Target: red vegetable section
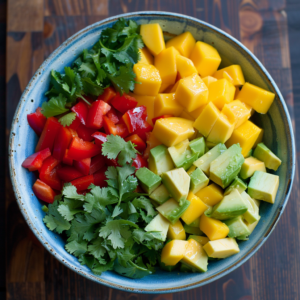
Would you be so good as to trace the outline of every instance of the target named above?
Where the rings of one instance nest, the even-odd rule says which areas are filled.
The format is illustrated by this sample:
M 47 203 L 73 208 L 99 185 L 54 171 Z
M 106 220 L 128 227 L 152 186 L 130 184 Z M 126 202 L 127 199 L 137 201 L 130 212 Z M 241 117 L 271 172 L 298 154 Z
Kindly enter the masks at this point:
M 22 165 L 24 168 L 28 168 L 29 171 L 35 171 L 41 168 L 42 165 L 44 160 L 48 157 L 51 156 L 51 153 L 48 147 L 45 149 L 40 151 L 33 154 L 27 158 L 26 158 L 22 164 Z
M 89 107 L 87 103 L 82 100 L 81 100 L 74 106 L 73 106 L 71 110 L 76 113 L 77 116 L 81 122 L 81 123 L 85 125 L 88 114 Z
M 58 160 L 62 161 L 64 157 L 66 151 L 72 139 L 72 135 L 70 130 L 69 129 L 65 127 L 61 127 L 55 140 L 54 144 L 53 153 L 53 157 L 57 159 Z
M 38 136 L 40 136 L 46 123 L 47 119 L 41 112 L 42 108 L 38 107 L 35 113 L 28 114 L 27 117 L 28 122 L 30 126 L 35 132 Z
M 100 153 L 101 153 L 101 149 L 102 148 L 97 145 L 87 141 L 85 141 L 77 137 L 74 137 L 69 148 L 68 155 L 71 158 L 75 160 L 81 160 L 86 158 L 90 158 Z
M 86 158 L 79 161 L 78 160 L 74 161 L 73 166 L 74 164 L 74 167 L 84 175 L 89 175 L 90 172 L 91 158 L 89 157 L 90 158 Z
M 93 102 L 92 106 L 89 109 L 87 118 L 86 122 L 86 126 L 90 128 L 96 129 L 100 129 L 103 125 L 103 116 L 106 115 L 109 110 L 112 107 L 105 102 L 101 100 L 96 100 L 98 101 Z
M 40 170 L 40 178 L 43 182 L 47 184 L 52 188 L 56 190 L 61 190 L 61 182 L 59 177 L 58 176 L 56 167 L 59 165 L 59 161 L 52 156 L 49 156 L 44 162 Z
M 92 175 L 87 175 L 89 176 L 84 176 L 79 178 L 72 181 L 71 180 L 71 184 L 75 186 L 77 189 L 77 191 L 83 191 L 87 189 L 91 185 L 89 184 L 94 184 L 94 176 Z
M 134 147 L 140 152 L 143 152 L 146 148 L 146 143 L 136 134 L 134 134 L 130 136 L 126 138 L 125 137 L 125 141 L 130 141 L 137 146 Z
M 124 114 L 124 113 L 133 108 L 136 107 L 138 102 L 132 97 L 124 93 L 122 96 L 118 93 L 117 93 L 115 97 L 111 100 L 110 104 L 116 109 L 120 112 Z
M 105 174 L 105 173 L 107 169 L 108 168 L 104 167 L 93 175 L 94 179 L 94 184 L 101 187 L 106 187 L 107 185 L 107 181 L 106 183 L 107 178 Z
M 61 180 L 65 182 L 69 182 L 75 179 L 83 176 L 83 174 L 81 172 L 74 168 L 69 166 L 67 166 L 59 168 L 57 172 L 58 176 Z
M 41 180 L 37 179 L 33 186 L 33 191 L 37 198 L 44 201 L 48 203 L 53 203 L 54 201 L 55 193 L 51 187 L 43 182 Z
M 109 87 L 104 90 L 103 94 L 98 97 L 98 100 L 101 100 L 107 103 L 109 103 L 113 97 L 114 98 L 116 95 L 116 93 L 112 87 Z

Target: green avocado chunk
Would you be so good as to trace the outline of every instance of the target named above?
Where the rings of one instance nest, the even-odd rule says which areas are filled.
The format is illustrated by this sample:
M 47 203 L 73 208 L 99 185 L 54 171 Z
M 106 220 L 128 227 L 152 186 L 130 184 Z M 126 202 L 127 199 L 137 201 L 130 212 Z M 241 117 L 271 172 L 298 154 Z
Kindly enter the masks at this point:
M 159 187 L 158 187 L 149 195 L 150 199 L 154 200 L 156 202 L 161 205 L 169 199 L 170 199 L 170 196 L 168 191 L 162 183 Z
M 169 227 L 170 224 L 162 215 L 158 214 L 153 218 L 149 224 L 145 227 L 145 231 L 148 232 L 152 232 L 152 231 L 156 232 L 155 237 L 156 238 L 159 240 L 164 241 L 166 240 L 167 234 Z
M 186 233 L 194 235 L 202 235 L 203 233 L 200 229 L 199 227 L 195 227 L 185 224 L 184 223 L 183 227 Z
M 258 223 L 260 219 L 260 218 L 259 216 L 259 220 L 258 220 L 255 222 L 251 224 L 250 224 L 245 221 L 246 224 L 250 233 L 245 235 L 238 236 L 237 239 L 240 240 L 246 240 L 250 239 L 248 238 L 254 230 Z
M 228 220 L 224 221 L 224 223 L 228 226 L 229 230 L 228 237 L 234 238 L 239 236 L 243 236 L 246 235 L 246 236 L 250 235 L 250 232 L 247 226 L 240 215 L 238 217 Z
M 239 192 L 240 193 L 241 193 L 247 189 L 247 185 L 243 180 L 238 177 L 236 177 L 233 181 L 226 189 L 224 193 L 224 195 L 226 195 L 230 193 L 233 189 L 237 189 Z
M 199 229 L 200 221 L 200 217 L 198 217 L 198 218 L 193 221 L 193 222 L 188 225 L 191 227 L 198 227 Z
M 208 185 L 209 181 L 209 180 L 202 170 L 200 168 L 196 168 L 189 176 L 190 176 L 190 189 L 193 193 L 197 193 L 200 190 Z
M 193 153 L 197 153 L 199 157 L 203 155 L 204 155 L 205 151 L 205 141 L 203 137 L 200 137 L 195 139 L 191 141 L 190 140 L 189 146 L 191 150 Z
M 160 175 L 164 172 L 174 169 L 174 165 L 172 160 L 168 152 L 168 148 L 164 145 L 160 145 L 150 150 L 150 152 L 148 164 L 148 168 L 154 173 L 158 175 Z
M 255 149 L 253 155 L 256 158 L 264 162 L 266 167 L 275 171 L 278 169 L 281 164 L 281 160 L 263 143 L 259 143 Z
M 253 149 L 250 149 L 248 153 L 246 154 L 245 158 L 247 158 L 251 156 L 252 156 L 253 153 Z
M 245 191 L 241 193 L 241 195 L 247 205 L 248 209 L 243 215 L 243 218 L 250 224 L 251 224 L 259 220 L 260 219 L 259 212 L 259 208 L 253 199 L 245 192 Z
M 160 176 L 157 175 L 151 171 L 147 168 L 143 167 L 143 168 L 138 169 L 135 174 L 138 179 L 141 186 L 144 191 L 149 194 L 153 192 L 160 184 L 161 183 L 161 179 Z

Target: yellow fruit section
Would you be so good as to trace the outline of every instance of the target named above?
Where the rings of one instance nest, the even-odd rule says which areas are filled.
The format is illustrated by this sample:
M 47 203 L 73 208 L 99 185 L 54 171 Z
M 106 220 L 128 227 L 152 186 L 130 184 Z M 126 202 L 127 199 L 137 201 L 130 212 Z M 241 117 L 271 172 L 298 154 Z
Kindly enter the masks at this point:
M 204 213 L 200 219 L 200 230 L 204 232 L 211 241 L 225 238 L 228 234 L 229 233 L 229 229 L 226 224 L 218 220 L 211 218 L 207 217 Z
M 221 58 L 218 52 L 215 48 L 208 44 L 200 41 L 198 41 L 193 49 L 191 53 L 190 58 L 193 62 L 201 77 L 212 76 L 217 70 L 221 62 Z
M 204 109 L 206 105 L 203 105 L 201 106 L 195 110 L 194 110 L 189 113 L 194 119 L 195 120 L 198 118 Z
M 208 88 L 209 86 L 212 82 L 218 81 L 217 80 L 217 79 L 211 76 L 207 76 L 201 79 L 203 80 L 203 81 Z
M 208 89 L 198 74 L 194 74 L 190 76 L 180 80 L 175 93 L 175 97 L 176 101 L 182 105 L 188 113 L 194 110 L 207 103 L 208 99 Z
M 206 244 L 203 248 L 209 257 L 216 258 L 225 258 L 237 253 L 240 251 L 237 243 L 234 238 L 224 238 L 226 239 L 222 239 L 215 241 L 211 241 Z
M 231 66 L 221 69 L 214 73 L 213 76 L 214 77 L 219 80 L 224 78 L 228 79 L 230 78 L 231 83 L 235 86 L 239 86 L 244 85 L 245 81 L 243 73 L 241 68 L 240 65 L 231 65 Z
M 170 86 L 170 84 L 168 84 L 162 83 L 160 89 L 159 88 L 159 93 L 162 93 L 166 91 Z
M 198 72 L 193 63 L 191 60 L 183 56 L 179 55 L 177 55 L 176 60 L 177 66 L 177 70 L 181 78 L 184 78 L 190 76 L 195 73 L 199 73 Z
M 150 52 L 146 47 L 140 49 L 139 50 L 141 57 L 141 58 L 138 63 L 151 64 L 152 66 L 154 62 L 154 58 Z
M 234 144 L 235 144 L 239 143 L 242 149 L 242 153 L 244 157 L 248 154 L 248 153 L 253 147 L 261 132 L 261 129 L 253 123 L 248 120 L 240 126 L 234 130 L 230 138 L 226 143 L 227 148 L 228 148 Z
M 264 129 L 261 129 L 261 131 L 256 141 L 253 146 L 253 148 L 256 148 L 257 145 L 263 141 Z
M 157 120 L 154 126 L 153 132 L 156 138 L 162 142 L 165 145 L 169 147 L 177 144 L 190 137 L 194 135 L 193 121 L 180 118 L 173 117 L 169 118 L 165 118 Z
M 157 139 L 153 133 L 154 132 L 150 132 L 148 136 L 147 140 L 146 142 L 148 146 L 149 144 L 150 151 L 153 147 L 154 148 L 157 146 L 162 144 L 162 142 L 161 142 Z
M 189 225 L 205 212 L 206 209 L 207 211 L 208 206 L 203 202 L 201 201 L 199 197 L 197 197 L 194 193 L 190 192 L 189 193 L 187 199 L 190 203 L 190 204 L 186 211 L 185 211 L 181 217 L 182 220 L 188 225 Z
M 206 244 L 206 243 L 210 241 L 209 240 L 206 236 L 202 236 L 190 235 L 188 240 L 192 239 L 196 241 L 202 245 L 202 246 Z
M 140 34 L 142 37 L 144 43 L 149 50 L 153 55 L 158 55 L 161 51 L 165 49 L 165 43 L 162 30 L 159 24 L 157 23 L 153 23 L 155 24 L 142 24 L 140 28 Z
M 243 102 L 244 102 L 249 105 L 257 112 L 262 114 L 266 114 L 273 102 L 275 98 L 275 94 L 247 82 L 243 86 L 241 90 L 238 95 L 238 99 Z
M 135 80 L 140 83 L 135 84 L 134 92 L 135 94 L 152 96 L 156 96 L 158 93 L 162 82 L 161 79 L 159 72 L 153 65 L 146 64 L 142 64 L 138 63 L 133 66 L 133 70 L 136 75 L 136 76 Z
M 223 199 L 223 191 L 220 187 L 213 183 L 211 184 L 197 192 L 196 195 L 197 196 L 205 203 L 209 206 L 213 206 L 218 203 Z
M 188 243 L 187 241 L 177 240 L 172 240 L 172 241 L 166 244 L 162 250 L 161 257 L 161 262 L 162 262 L 167 266 L 172 266 L 177 264 L 183 257 L 186 251 L 187 245 L 188 247 Z
M 193 36 L 190 32 L 185 32 L 171 39 L 166 43 L 166 47 L 168 48 L 172 46 L 176 48 L 182 56 L 189 57 L 194 47 L 196 42 Z
M 169 93 L 167 94 L 158 94 L 158 95 L 155 101 L 154 109 L 154 113 L 155 117 L 157 117 L 166 114 L 171 114 L 175 116 L 176 117 L 180 115 L 183 110 L 183 108 L 175 99 L 175 93 Z
M 170 224 L 169 227 L 167 235 L 167 238 L 173 240 L 186 240 L 186 234 L 182 224 L 180 220 L 179 220 L 174 224 Z
M 183 111 L 182 111 L 180 115 L 179 116 L 179 117 L 189 120 L 195 121 L 195 119 L 189 112 Z

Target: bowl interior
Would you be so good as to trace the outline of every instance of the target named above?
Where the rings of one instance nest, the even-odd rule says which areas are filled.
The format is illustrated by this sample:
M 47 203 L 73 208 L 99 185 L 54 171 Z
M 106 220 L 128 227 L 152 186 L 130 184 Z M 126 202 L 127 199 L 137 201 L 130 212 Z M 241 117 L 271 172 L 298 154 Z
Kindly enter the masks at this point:
M 276 100 L 266 115 L 255 114 L 254 118 L 256 123 L 264 129 L 264 142 L 277 155 L 282 159 L 282 164 L 276 174 L 280 176 L 280 186 L 274 206 L 263 202 L 260 209 L 261 220 L 248 241 L 239 243 L 240 253 L 224 260 L 210 262 L 208 272 L 201 274 L 194 274 L 174 272 L 168 273 L 159 270 L 154 274 L 139 280 L 134 280 L 123 277 L 113 272 L 106 272 L 99 276 L 94 276 L 87 267 L 81 265 L 75 257 L 67 253 L 64 248 L 65 243 L 60 236 L 47 229 L 42 220 L 45 214 L 41 209 L 43 203 L 36 198 L 32 191 L 32 186 L 36 178 L 34 174 L 21 167 L 23 160 L 33 153 L 38 139 L 27 123 L 27 114 L 34 111 L 46 100 L 44 95 L 49 85 L 49 76 L 51 68 L 62 72 L 65 65 L 70 65 L 81 51 L 85 48 L 90 48 L 97 41 L 102 30 L 107 27 L 111 27 L 118 17 L 111 18 L 95 24 L 83 30 L 68 40 L 53 53 L 41 66 L 27 87 L 21 99 L 14 118 L 10 143 L 10 163 L 13 186 L 21 209 L 29 225 L 45 247 L 63 263 L 72 269 L 91 279 L 116 288 L 141 292 L 165 292 L 178 291 L 208 283 L 228 273 L 240 265 L 254 253 L 268 236 L 278 219 L 287 200 L 289 194 L 294 172 L 294 148 L 292 128 L 287 109 L 276 85 L 260 63 L 242 45 L 222 31 L 208 24 L 186 16 L 168 13 L 150 12 L 123 15 L 124 17 L 133 19 L 140 24 L 159 22 L 165 32 L 176 35 L 189 30 L 197 40 L 201 40 L 215 46 L 222 57 L 222 65 L 237 64 L 241 65 L 247 81 L 276 93 Z

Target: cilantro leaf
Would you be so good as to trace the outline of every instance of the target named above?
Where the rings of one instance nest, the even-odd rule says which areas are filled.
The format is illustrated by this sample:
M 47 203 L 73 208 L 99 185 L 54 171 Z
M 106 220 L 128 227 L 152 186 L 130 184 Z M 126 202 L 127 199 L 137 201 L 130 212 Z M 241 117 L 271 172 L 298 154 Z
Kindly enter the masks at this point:
M 128 165 L 124 165 L 123 167 L 117 167 L 118 173 L 119 194 L 119 205 L 122 200 L 123 195 L 127 193 L 131 193 L 132 192 L 137 188 L 138 184 L 137 178 L 134 176 L 130 175 L 134 173 L 135 169 L 136 168 Z
M 58 209 L 59 213 L 68 221 L 70 221 L 74 219 L 74 215 L 82 211 L 81 206 L 82 208 L 82 202 L 77 200 L 69 199 L 65 198 L 63 202 L 59 204 Z
M 152 271 L 148 270 L 141 262 L 141 260 L 139 260 L 139 264 L 133 263 L 131 260 L 126 263 L 126 267 L 122 266 L 118 261 L 115 261 L 114 267 L 114 271 L 123 276 L 135 279 L 139 279 L 151 274 L 152 274 Z
M 103 88 L 105 87 L 100 86 L 94 82 L 93 82 L 91 78 L 87 77 L 83 77 L 82 79 L 83 87 L 83 92 L 86 94 L 90 94 L 96 96 L 98 96 L 102 94 L 103 92 Z
M 101 275 L 103 271 L 104 272 L 108 270 L 113 270 L 114 262 L 112 259 L 111 261 L 106 264 L 101 264 L 98 262 L 97 261 L 92 269 L 91 269 L 93 273 L 97 275 Z
M 96 258 L 98 259 L 103 256 L 104 256 L 107 251 L 102 245 L 103 243 L 103 238 L 99 237 L 97 239 L 93 240 L 93 241 L 88 247 L 88 252 Z
M 70 242 L 65 245 L 65 249 L 70 253 L 76 256 L 77 257 L 87 252 L 87 242 L 83 241 L 79 242 L 75 240 L 71 242 Z
M 70 126 L 75 119 L 76 117 L 76 113 L 72 112 L 69 113 L 63 116 L 57 120 L 62 124 L 60 125 L 66 126 Z
M 68 111 L 70 109 L 65 108 L 67 101 L 66 97 L 65 97 L 61 94 L 57 95 L 59 96 L 53 97 L 47 102 L 43 102 L 42 107 L 42 111 L 41 109 L 42 114 L 46 117 L 50 117 L 54 116 L 59 115 Z
M 89 75 L 93 77 L 96 75 L 96 68 L 94 64 L 86 62 L 83 62 L 80 67 L 79 70 L 81 73 L 83 77 L 88 77 Z
M 71 199 L 82 200 L 82 202 L 85 198 L 84 195 L 78 194 L 77 191 L 76 187 L 71 184 L 72 183 L 68 183 L 64 185 L 62 193 L 63 195 L 64 196 Z

